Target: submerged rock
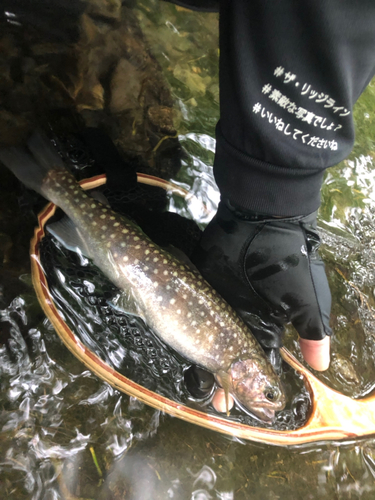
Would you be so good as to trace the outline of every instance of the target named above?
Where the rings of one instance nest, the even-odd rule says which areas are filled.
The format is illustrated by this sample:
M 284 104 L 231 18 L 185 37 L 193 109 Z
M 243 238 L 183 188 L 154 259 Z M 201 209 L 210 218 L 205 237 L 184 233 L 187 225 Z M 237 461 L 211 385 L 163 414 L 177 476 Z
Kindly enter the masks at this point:
M 344 356 L 338 353 L 334 353 L 332 357 L 330 370 L 334 372 L 335 376 L 342 382 L 348 385 L 359 385 L 361 382 L 361 380 L 355 369 L 354 365 L 351 360 Z
M 59 134 L 76 132 L 85 125 L 100 127 L 106 131 L 124 155 L 139 155 L 146 166 L 144 170 L 155 175 L 173 176 L 179 168 L 180 147 L 177 140 L 171 91 L 157 61 L 153 55 L 141 30 L 135 12 L 120 0 L 88 0 L 84 3 L 85 11 L 79 9 L 69 12 L 69 36 L 60 38 L 49 34 L 47 24 L 43 22 L 43 30 L 34 28 L 39 3 L 32 12 L 24 11 L 21 25 L 0 24 L 2 34 L 0 38 L 0 129 L 2 146 L 22 144 L 29 133 L 37 127 L 44 129 L 51 127 Z M 74 32 L 79 34 L 73 40 L 70 34 Z M 162 139 L 163 147 L 156 147 Z M 168 159 L 162 160 L 166 150 Z M 59 24 L 59 34 L 62 28 Z

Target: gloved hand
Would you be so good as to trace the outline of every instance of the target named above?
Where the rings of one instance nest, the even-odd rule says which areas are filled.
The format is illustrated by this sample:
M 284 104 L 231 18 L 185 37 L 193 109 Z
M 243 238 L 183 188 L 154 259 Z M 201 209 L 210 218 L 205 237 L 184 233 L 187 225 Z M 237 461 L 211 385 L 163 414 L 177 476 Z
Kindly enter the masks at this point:
M 329 337 L 331 333 L 329 322 L 331 303 L 331 296 L 323 264 L 318 253 L 320 241 L 317 231 L 316 212 L 309 215 L 286 218 L 274 218 L 238 210 L 227 201 L 220 203 L 217 213 L 204 231 L 200 243 L 191 259 L 205 278 L 243 318 L 268 355 L 271 361 L 277 369 L 280 362 L 279 348 L 282 344 L 282 335 L 285 324 L 291 322 L 299 333 L 301 349 L 306 361 L 316 370 L 326 370 L 329 365 Z

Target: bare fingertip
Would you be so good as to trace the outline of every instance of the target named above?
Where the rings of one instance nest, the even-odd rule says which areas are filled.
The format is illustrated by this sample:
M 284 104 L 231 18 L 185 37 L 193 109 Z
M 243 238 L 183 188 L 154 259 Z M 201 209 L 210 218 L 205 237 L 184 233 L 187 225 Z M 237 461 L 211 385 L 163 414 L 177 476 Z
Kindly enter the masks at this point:
M 299 341 L 302 354 L 306 362 L 315 370 L 320 371 L 324 371 L 328 369 L 330 364 L 330 337 L 325 337 L 324 339 L 316 341 L 312 340 L 304 339 L 300 338 Z

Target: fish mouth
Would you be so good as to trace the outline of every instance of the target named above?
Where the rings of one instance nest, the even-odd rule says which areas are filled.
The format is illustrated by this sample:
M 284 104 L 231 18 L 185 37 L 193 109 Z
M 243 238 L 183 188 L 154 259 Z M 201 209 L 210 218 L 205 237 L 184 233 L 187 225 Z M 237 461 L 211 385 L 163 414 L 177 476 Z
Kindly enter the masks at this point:
M 237 404 L 244 412 L 253 417 L 254 417 L 263 423 L 272 424 L 274 423 L 276 417 L 275 410 L 268 407 L 263 407 L 245 406 L 236 399 Z
M 275 410 L 268 408 L 251 408 L 250 411 L 259 419 L 266 423 L 272 424 L 275 420 Z

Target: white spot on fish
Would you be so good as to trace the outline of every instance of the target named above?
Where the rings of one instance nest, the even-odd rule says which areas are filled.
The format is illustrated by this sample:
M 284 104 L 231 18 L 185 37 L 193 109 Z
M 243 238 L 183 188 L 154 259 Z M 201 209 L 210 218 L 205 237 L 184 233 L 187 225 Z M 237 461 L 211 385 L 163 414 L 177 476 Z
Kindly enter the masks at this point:
M 233 346 L 230 346 L 229 349 L 229 351 L 233 351 Z
M 81 209 L 85 208 L 85 203 L 81 203 L 83 204 L 80 204 L 80 208 L 83 208 Z
M 110 220 L 115 220 L 115 216 L 110 216 Z
M 111 233 L 110 238 L 114 239 L 116 235 L 114 234 L 112 234 Z
M 192 321 L 191 326 L 196 326 L 197 324 L 197 322 L 196 321 Z
M 198 302 L 201 306 L 204 302 L 201 298 Z
M 173 305 L 174 305 L 176 301 L 173 297 L 170 301 L 170 304 Z
M 170 290 L 171 289 L 170 285 L 167 285 L 166 288 L 168 290 Z
M 105 235 L 101 235 L 101 239 L 105 239 L 107 237 Z
M 90 219 L 91 218 L 95 215 L 91 213 L 89 215 Z
M 212 323 L 209 321 L 207 321 L 206 324 L 208 326 Z
M 168 263 L 167 259 L 164 259 L 163 262 L 163 264 L 167 264 Z
M 158 262 L 159 259 L 156 257 L 153 259 L 153 262 Z
M 139 260 L 137 259 L 136 260 L 135 258 L 134 263 L 136 266 L 139 262 Z
M 122 233 L 127 234 L 129 231 L 127 229 L 123 229 L 122 232 Z
M 210 335 L 208 338 L 209 341 L 212 341 L 213 339 L 213 335 Z
M 106 224 L 105 226 L 104 224 L 101 228 L 102 230 L 106 230 L 107 228 Z
M 107 208 L 103 208 L 102 211 L 103 212 L 105 213 L 109 210 Z
M 158 269 L 154 269 L 154 274 L 158 274 Z
M 113 225 L 115 227 L 117 227 L 121 224 L 119 222 L 115 222 Z M 112 219 L 112 217 L 109 218 Z M 114 217 L 113 218 L 114 220 Z
M 124 256 L 123 258 L 124 262 L 126 262 L 130 259 L 129 258 L 128 256 Z
M 139 241 L 140 238 L 137 236 L 135 236 L 134 239 L 134 241 Z
M 166 275 L 164 276 L 168 275 L 168 271 L 166 269 L 164 272 L 163 270 L 163 275 Z
M 92 208 L 96 208 L 96 205 L 94 203 L 89 206 Z
M 138 250 L 142 247 L 140 245 L 136 245 L 135 248 L 136 249 Z
M 179 308 L 177 311 L 177 314 L 181 314 L 181 310 Z
M 153 285 L 156 289 L 159 285 L 159 283 L 155 281 L 154 283 L 153 281 Z
M 97 224 L 94 220 L 92 223 L 93 226 L 96 226 Z
M 187 316 L 189 319 L 192 315 L 192 313 L 190 312 L 189 313 L 188 311 Z
M 146 249 L 145 254 L 146 255 L 148 255 L 150 252 L 150 250 Z
M 174 277 L 177 277 L 178 275 L 177 271 L 176 273 L 175 271 L 173 274 Z
M 162 296 L 158 296 L 157 299 L 157 301 L 161 302 L 163 299 L 163 297 Z
M 100 217 L 101 219 L 105 219 L 106 217 L 103 213 Z
M 121 242 L 120 246 L 123 247 L 127 246 L 126 245 L 126 243 L 125 242 Z

